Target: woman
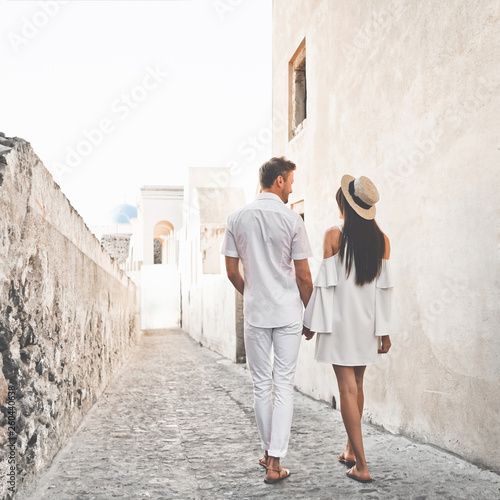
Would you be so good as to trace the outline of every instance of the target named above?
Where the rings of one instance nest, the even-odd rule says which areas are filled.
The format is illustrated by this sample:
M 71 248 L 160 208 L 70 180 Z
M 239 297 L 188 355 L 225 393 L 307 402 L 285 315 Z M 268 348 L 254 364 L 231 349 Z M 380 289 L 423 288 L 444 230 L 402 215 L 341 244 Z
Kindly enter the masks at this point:
M 389 271 L 390 242 L 375 221 L 375 205 L 379 199 L 378 191 L 371 180 L 363 176 L 356 179 L 349 175 L 343 175 L 336 199 L 344 223 L 342 228 L 334 227 L 326 231 L 324 239 L 324 256 L 304 318 L 304 334 L 308 340 L 317 332 L 315 359 L 333 365 L 339 388 L 341 412 L 348 438 L 344 451 L 337 459 L 348 467 L 347 476 L 357 481 L 368 482 L 372 481 L 365 457 L 361 427 L 364 398 L 363 387 L 363 378 L 366 366 L 377 361 L 379 353 L 386 353 L 390 350 L 392 283 Z

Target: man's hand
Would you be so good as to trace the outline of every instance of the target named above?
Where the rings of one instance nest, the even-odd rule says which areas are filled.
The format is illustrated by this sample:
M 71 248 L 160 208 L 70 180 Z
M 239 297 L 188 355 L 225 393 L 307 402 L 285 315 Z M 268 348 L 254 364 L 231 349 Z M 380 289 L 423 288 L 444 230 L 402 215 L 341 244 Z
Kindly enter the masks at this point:
M 378 349 L 378 353 L 382 354 L 384 353 L 388 353 L 391 347 L 391 342 L 389 334 L 381 337 L 381 343 Z
M 303 326 L 303 330 L 302 334 L 306 337 L 306 340 L 308 340 L 312 339 L 315 333 L 311 331 L 305 326 Z
M 295 273 L 296 279 L 301 299 L 305 307 L 306 307 L 310 299 L 313 289 L 312 279 L 308 262 L 308 259 L 302 259 L 298 260 L 294 260 Z

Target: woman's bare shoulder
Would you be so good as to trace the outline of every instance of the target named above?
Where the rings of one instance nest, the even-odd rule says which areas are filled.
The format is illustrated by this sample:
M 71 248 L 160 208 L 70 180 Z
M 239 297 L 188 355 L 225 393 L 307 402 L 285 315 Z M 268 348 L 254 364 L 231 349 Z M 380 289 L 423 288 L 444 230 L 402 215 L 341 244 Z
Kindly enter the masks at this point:
M 332 238 L 338 237 L 341 235 L 341 231 L 339 227 L 337 226 L 333 226 L 325 230 L 325 237 Z
M 390 241 L 387 235 L 385 234 L 384 233 L 385 249 L 383 258 L 385 259 L 389 259 L 390 257 Z
M 325 258 L 333 255 L 337 253 L 340 247 L 341 235 L 342 234 L 340 228 L 337 226 L 332 226 L 325 231 L 324 240 L 324 256 Z

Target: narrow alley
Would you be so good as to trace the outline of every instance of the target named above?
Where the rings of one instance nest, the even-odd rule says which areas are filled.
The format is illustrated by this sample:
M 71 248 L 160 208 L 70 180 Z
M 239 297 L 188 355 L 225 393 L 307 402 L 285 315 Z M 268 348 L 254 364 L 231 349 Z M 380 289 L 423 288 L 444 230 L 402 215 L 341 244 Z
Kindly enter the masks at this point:
M 345 477 L 345 469 L 335 458 L 345 441 L 340 412 L 297 392 L 289 453 L 283 462 L 292 472 L 291 478 L 275 486 L 263 483 L 264 472 L 257 462 L 260 452 L 252 404 L 251 378 L 244 365 L 238 365 L 201 346 L 180 330 L 147 331 L 124 366 L 116 373 L 104 394 L 87 414 L 78 430 L 56 456 L 49 469 L 30 490 L 32 495 L 15 497 L 32 500 L 138 498 L 171 499 L 212 498 L 323 498 L 418 499 L 447 498 L 451 499 L 500 498 L 500 477 L 431 446 L 414 443 L 406 438 L 389 434 L 374 427 L 365 425 L 367 455 L 375 481 L 368 485 L 357 484 Z

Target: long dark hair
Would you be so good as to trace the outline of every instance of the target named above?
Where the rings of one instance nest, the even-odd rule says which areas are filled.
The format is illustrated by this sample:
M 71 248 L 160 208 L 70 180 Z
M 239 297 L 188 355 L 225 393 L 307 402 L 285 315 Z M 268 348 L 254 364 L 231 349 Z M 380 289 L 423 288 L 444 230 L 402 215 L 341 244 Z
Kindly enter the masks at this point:
M 368 220 L 361 217 L 357 214 L 347 201 L 340 187 L 336 194 L 336 199 L 339 209 L 343 213 L 344 221 L 340 245 L 339 254 L 341 262 L 345 262 L 346 273 L 348 278 L 351 271 L 352 263 L 354 260 L 356 273 L 355 282 L 358 285 L 369 283 L 379 275 L 385 250 L 385 240 L 383 232 L 380 229 L 374 219 Z

